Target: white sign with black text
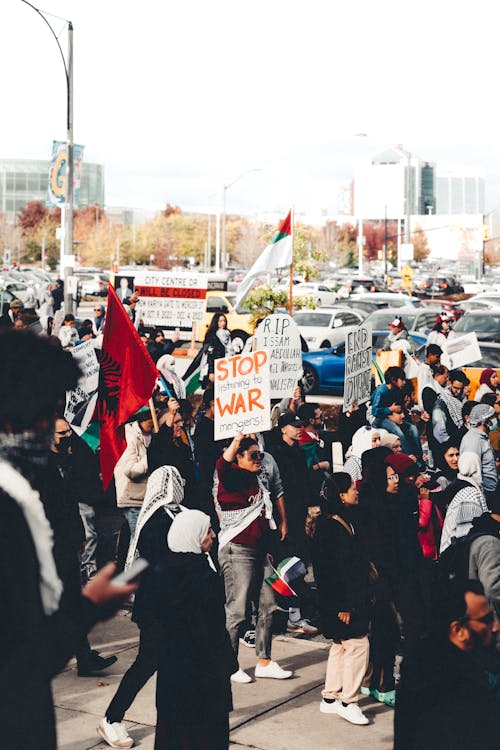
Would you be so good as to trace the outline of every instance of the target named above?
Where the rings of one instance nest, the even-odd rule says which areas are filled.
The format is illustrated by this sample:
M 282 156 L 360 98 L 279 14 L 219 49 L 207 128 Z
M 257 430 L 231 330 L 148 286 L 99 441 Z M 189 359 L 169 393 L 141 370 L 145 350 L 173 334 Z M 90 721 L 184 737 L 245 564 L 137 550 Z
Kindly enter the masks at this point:
M 294 321 L 288 314 L 271 314 L 261 322 L 255 333 L 256 349 L 264 350 L 268 353 L 269 359 L 270 385 L 270 395 L 271 399 L 291 398 L 302 376 L 302 355 L 299 329 Z
M 266 350 L 259 350 L 250 353 L 215 360 L 214 371 L 214 440 L 218 440 L 233 437 L 239 432 L 246 434 L 271 430 L 269 360 Z
M 354 403 L 361 404 L 366 402 L 370 399 L 371 391 L 372 345 L 372 332 L 371 325 L 363 324 L 357 328 L 346 331 L 345 340 L 345 366 L 343 411 L 345 412 L 351 409 Z

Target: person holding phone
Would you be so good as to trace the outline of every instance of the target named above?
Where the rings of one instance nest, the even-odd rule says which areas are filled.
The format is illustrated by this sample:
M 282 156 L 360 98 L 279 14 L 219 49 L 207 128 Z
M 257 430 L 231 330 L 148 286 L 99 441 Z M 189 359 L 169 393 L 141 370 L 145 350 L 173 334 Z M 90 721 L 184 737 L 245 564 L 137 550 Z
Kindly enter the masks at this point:
M 112 585 L 112 579 L 116 571 L 114 564 L 107 565 L 85 586 L 78 600 L 78 606 L 68 611 L 60 608 L 63 588 L 57 572 L 52 550 L 54 533 L 46 517 L 41 497 L 49 450 L 53 437 L 56 408 L 64 398 L 66 391 L 76 388 L 81 372 L 74 359 L 44 338 L 11 330 L 0 335 L 0 499 L 0 598 L 2 605 L 0 624 L 1 653 L 0 658 L 0 718 L 3 747 L 27 750 L 56 750 L 56 739 L 51 680 L 64 667 L 83 637 L 95 623 L 112 615 L 136 589 L 136 584 Z

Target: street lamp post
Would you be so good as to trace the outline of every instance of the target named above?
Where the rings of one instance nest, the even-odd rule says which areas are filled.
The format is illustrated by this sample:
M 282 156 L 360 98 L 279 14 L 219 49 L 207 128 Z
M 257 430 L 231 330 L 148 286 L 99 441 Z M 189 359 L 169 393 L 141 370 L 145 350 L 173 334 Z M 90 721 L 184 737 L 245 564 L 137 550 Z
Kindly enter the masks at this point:
M 71 21 L 62 18 L 68 25 L 68 44 L 67 61 L 65 58 L 57 35 L 42 11 L 26 0 L 21 0 L 30 7 L 42 18 L 49 28 L 56 42 L 62 58 L 66 77 L 66 126 L 68 167 L 67 168 L 66 193 L 63 216 L 64 237 L 63 244 L 64 251 L 61 257 L 61 270 L 64 280 L 65 312 L 73 312 L 73 291 L 71 279 L 73 274 L 73 206 L 74 160 L 73 124 L 73 26 Z
M 260 168 L 253 168 L 245 171 L 228 184 L 223 186 L 222 197 L 222 220 L 221 225 L 222 243 L 221 241 L 222 249 L 222 270 L 225 271 L 226 267 L 226 191 L 245 176 L 252 172 L 262 171 Z

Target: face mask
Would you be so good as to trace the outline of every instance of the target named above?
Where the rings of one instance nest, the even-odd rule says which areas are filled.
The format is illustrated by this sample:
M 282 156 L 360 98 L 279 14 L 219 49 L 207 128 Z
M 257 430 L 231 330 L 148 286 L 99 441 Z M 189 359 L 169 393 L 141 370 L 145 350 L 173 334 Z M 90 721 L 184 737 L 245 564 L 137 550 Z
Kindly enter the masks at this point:
M 62 438 L 61 438 L 57 446 L 57 450 L 59 454 L 66 455 L 68 455 L 71 451 L 70 452 L 71 441 L 71 437 L 64 437 Z
M 497 428 L 498 424 L 498 420 L 499 419 L 495 418 L 491 420 L 491 424 L 489 427 L 489 431 L 495 430 Z

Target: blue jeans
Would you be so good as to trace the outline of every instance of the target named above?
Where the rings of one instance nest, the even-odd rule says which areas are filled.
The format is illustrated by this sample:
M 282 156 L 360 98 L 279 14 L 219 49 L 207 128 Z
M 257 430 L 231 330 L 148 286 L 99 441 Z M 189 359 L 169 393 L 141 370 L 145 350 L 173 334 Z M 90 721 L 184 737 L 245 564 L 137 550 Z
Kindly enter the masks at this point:
M 142 507 L 125 507 L 127 508 L 122 508 L 125 518 L 129 526 L 130 532 L 130 543 L 132 543 L 134 536 L 138 518 Z M 136 550 L 136 557 L 138 556 L 138 552 Z
M 422 450 L 420 438 L 417 428 L 412 424 L 406 421 L 404 423 L 405 431 L 388 418 L 377 419 L 374 424 L 377 427 L 384 429 L 400 438 L 404 454 L 415 455 L 420 461 L 422 458 Z
M 265 552 L 245 545 L 228 542 L 219 552 L 219 561 L 224 581 L 226 600 L 226 626 L 234 652 L 238 655 L 238 642 L 241 625 L 245 622 L 249 598 L 255 592 L 260 591 L 258 606 L 258 616 L 255 632 L 256 658 L 267 659 L 271 658 L 272 625 L 273 612 L 277 609 L 273 590 L 269 584 L 265 583 L 264 578 L 271 575 L 273 571 Z

